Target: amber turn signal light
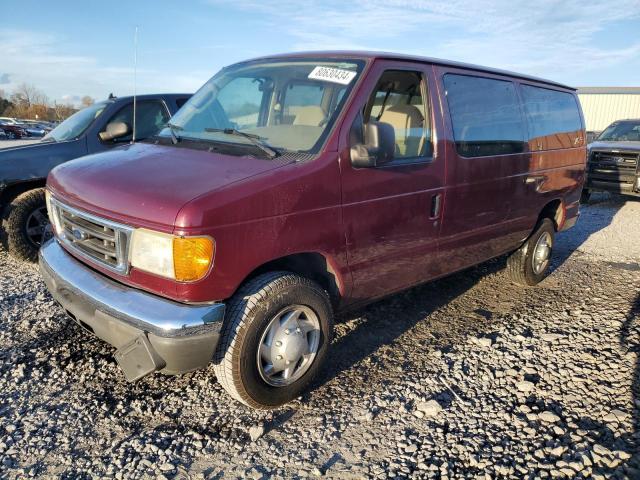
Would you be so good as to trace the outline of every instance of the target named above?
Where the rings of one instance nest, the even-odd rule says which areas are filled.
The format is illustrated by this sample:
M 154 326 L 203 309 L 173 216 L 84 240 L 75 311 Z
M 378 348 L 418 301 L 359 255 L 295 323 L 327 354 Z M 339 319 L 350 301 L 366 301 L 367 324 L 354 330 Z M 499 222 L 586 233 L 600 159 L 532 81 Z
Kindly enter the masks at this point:
M 175 278 L 178 281 L 190 282 L 199 280 L 207 274 L 213 261 L 215 250 L 215 244 L 212 238 L 206 237 L 177 237 L 173 239 L 173 255 Z

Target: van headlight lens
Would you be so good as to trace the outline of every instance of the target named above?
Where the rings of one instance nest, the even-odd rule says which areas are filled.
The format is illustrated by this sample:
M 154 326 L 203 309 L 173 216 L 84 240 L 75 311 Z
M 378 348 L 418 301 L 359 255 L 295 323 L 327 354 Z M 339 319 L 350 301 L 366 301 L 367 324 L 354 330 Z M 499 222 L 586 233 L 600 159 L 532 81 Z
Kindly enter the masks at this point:
M 49 191 L 45 189 L 45 194 L 46 206 L 49 219 L 52 225 L 53 225 L 54 233 L 60 235 L 62 229 L 58 215 L 56 210 L 53 204 L 52 197 Z
M 131 247 L 131 266 L 148 272 L 179 281 L 190 282 L 201 279 L 208 273 L 214 257 L 215 243 L 210 237 L 180 237 L 144 229 L 137 229 L 133 231 Z

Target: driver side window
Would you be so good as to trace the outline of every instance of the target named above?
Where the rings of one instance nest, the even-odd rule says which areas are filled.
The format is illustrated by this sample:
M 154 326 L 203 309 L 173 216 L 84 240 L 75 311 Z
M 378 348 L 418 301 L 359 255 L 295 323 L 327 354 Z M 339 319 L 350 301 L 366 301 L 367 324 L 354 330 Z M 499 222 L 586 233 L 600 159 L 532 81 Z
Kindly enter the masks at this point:
M 138 101 L 136 107 L 136 140 L 147 138 L 157 133 L 169 120 L 170 116 L 163 102 L 155 100 L 151 101 Z M 120 109 L 107 123 L 112 123 L 121 122 L 127 124 L 131 132 L 133 125 L 133 102 Z M 125 136 L 117 138 L 116 142 L 124 142 L 132 140 L 132 133 Z
M 395 159 L 403 159 L 423 157 L 432 155 L 430 116 L 424 96 L 426 85 L 422 74 L 418 72 L 394 70 L 388 70 L 383 73 L 375 88 L 365 109 L 364 122 L 374 121 L 391 125 L 395 134 Z

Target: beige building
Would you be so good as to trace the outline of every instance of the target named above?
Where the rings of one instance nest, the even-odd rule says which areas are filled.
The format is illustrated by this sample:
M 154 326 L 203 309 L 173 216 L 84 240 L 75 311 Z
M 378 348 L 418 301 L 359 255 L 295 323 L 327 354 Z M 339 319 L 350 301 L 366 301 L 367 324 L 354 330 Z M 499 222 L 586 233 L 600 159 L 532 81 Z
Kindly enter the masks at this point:
M 603 130 L 614 121 L 623 119 L 636 118 L 640 118 L 640 87 L 586 87 L 582 88 L 578 88 L 578 94 L 584 114 L 586 123 L 586 130 L 589 132 L 599 132 Z

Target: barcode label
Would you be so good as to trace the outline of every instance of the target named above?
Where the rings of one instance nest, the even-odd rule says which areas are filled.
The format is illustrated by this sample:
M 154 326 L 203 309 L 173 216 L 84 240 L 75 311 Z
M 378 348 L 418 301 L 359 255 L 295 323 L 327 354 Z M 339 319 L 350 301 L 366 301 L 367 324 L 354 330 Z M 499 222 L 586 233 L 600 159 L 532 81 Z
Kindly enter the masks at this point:
M 308 76 L 309 79 L 319 80 L 346 85 L 350 83 L 356 75 L 356 72 L 336 68 L 320 66 L 316 66 Z

